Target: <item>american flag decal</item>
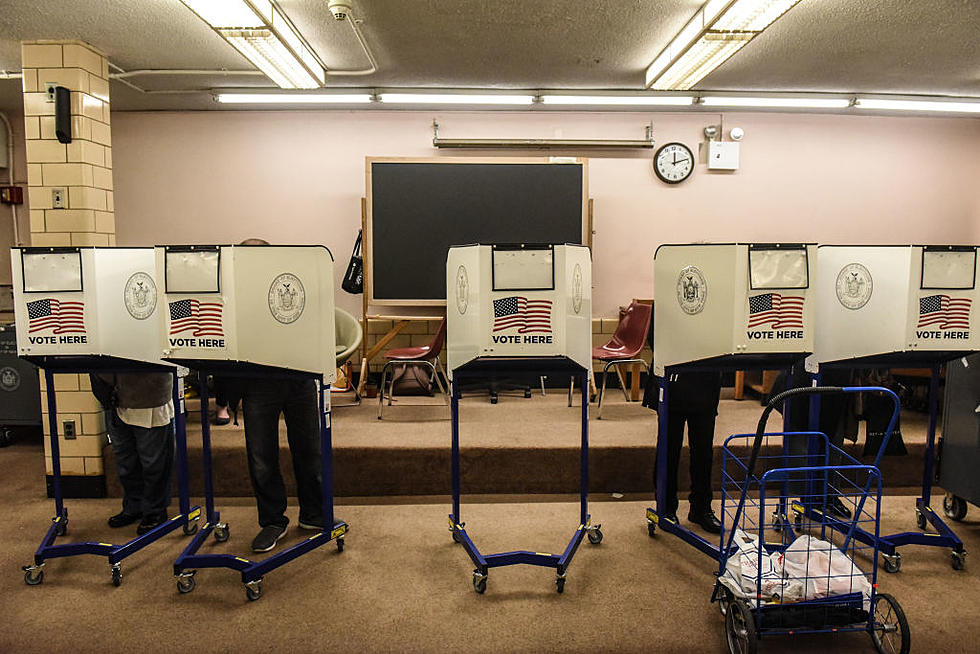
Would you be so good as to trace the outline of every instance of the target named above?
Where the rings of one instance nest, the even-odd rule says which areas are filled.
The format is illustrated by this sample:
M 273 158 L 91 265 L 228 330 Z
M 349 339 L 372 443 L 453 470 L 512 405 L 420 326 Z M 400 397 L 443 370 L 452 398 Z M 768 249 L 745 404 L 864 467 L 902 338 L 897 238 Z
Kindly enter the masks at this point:
M 218 302 L 201 302 L 195 299 L 186 299 L 169 303 L 170 317 L 170 335 L 191 331 L 191 336 L 223 336 L 222 319 L 222 304 Z
M 494 300 L 494 318 L 493 331 L 496 332 L 516 327 L 519 333 L 551 333 L 551 318 L 552 300 L 530 300 L 522 296 L 513 296 L 505 298 Z
M 793 328 L 803 328 L 803 314 L 804 298 L 800 296 L 792 296 L 775 293 L 768 293 L 749 298 L 749 317 L 747 327 L 752 328 L 768 324 L 771 329 Z
M 84 303 L 80 301 L 60 301 L 56 299 L 51 298 L 27 302 L 27 306 L 29 321 L 28 332 L 32 333 L 49 329 L 53 329 L 53 334 L 74 333 L 85 333 L 84 316 Z
M 919 316 L 917 328 L 929 326 L 934 326 L 939 329 L 969 329 L 970 312 L 972 300 L 968 298 L 956 298 L 943 294 L 920 297 Z

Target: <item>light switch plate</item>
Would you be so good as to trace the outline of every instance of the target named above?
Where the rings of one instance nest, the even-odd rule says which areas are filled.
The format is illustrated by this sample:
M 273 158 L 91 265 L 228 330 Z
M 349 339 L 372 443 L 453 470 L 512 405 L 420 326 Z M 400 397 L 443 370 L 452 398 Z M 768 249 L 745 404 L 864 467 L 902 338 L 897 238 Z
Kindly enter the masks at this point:
M 52 208 L 57 209 L 62 209 L 66 208 L 67 198 L 66 188 L 52 188 Z

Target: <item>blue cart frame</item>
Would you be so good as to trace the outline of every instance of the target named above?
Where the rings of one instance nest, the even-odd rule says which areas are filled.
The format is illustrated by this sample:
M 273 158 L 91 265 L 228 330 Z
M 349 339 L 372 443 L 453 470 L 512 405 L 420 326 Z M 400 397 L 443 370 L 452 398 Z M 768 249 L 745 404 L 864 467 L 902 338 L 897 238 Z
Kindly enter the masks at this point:
M 322 382 L 320 375 L 295 371 L 269 370 L 262 373 L 262 378 L 315 379 L 318 387 L 318 406 L 321 446 L 323 510 L 323 527 L 321 531 L 286 549 L 259 561 L 231 554 L 197 554 L 198 550 L 212 532 L 217 543 L 229 540 L 230 532 L 227 523 L 221 522 L 220 513 L 215 509 L 209 416 L 209 396 L 206 382 L 209 371 L 198 367 L 201 384 L 202 455 L 205 499 L 205 524 L 173 564 L 179 593 L 188 593 L 194 590 L 196 569 L 209 568 L 226 568 L 240 572 L 248 601 L 254 601 L 262 597 L 262 580 L 264 575 L 335 539 L 339 553 L 344 550 L 344 535 L 350 530 L 346 523 L 334 517 L 332 436 L 331 413 L 329 406 L 329 385 Z M 220 374 L 246 377 L 258 374 L 237 372 L 233 369 L 222 369 Z
M 588 410 L 589 398 L 588 371 L 566 359 L 495 359 L 478 359 L 454 371 L 451 384 L 452 470 L 452 511 L 449 515 L 449 528 L 454 541 L 461 544 L 476 567 L 473 573 L 473 585 L 476 592 L 481 594 L 485 592 L 490 568 L 524 564 L 556 569 L 556 590 L 563 594 L 567 570 L 583 538 L 587 536 L 591 544 L 598 545 L 602 540 L 601 524 L 592 525 L 588 507 Z M 461 380 L 465 378 L 477 378 L 489 372 L 522 369 L 526 371 L 533 368 L 536 374 L 571 374 L 578 376 L 582 393 L 580 479 L 580 523 L 562 554 L 557 554 L 526 551 L 515 551 L 492 554 L 482 554 L 465 530 L 465 522 L 461 521 L 460 492 L 459 401 Z
M 49 426 L 49 437 L 52 459 L 52 485 L 55 504 L 55 516 L 34 556 L 34 564 L 23 567 L 25 581 L 29 586 L 43 583 L 45 562 L 50 559 L 84 555 L 104 556 L 109 561 L 112 584 L 118 587 L 122 581 L 121 561 L 182 526 L 186 536 L 193 534 L 197 529 L 200 507 L 190 507 L 187 466 L 186 426 L 179 381 L 175 367 L 146 365 L 132 368 L 116 363 L 107 364 L 100 359 L 92 359 L 93 365 L 88 367 L 83 360 L 64 364 L 43 356 L 40 365 L 44 368 Z M 55 543 L 56 539 L 66 535 L 69 519 L 62 492 L 57 405 L 54 378 L 54 372 L 83 374 L 91 372 L 145 372 L 171 372 L 174 377 L 173 392 L 179 508 L 180 513 L 154 529 L 123 544 L 100 542 Z

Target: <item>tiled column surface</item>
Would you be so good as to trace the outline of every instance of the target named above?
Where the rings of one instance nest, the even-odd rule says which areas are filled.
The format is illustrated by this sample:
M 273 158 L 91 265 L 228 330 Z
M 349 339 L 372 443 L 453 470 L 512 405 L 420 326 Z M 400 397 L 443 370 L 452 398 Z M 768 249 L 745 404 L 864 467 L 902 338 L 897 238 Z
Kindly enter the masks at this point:
M 22 45 L 23 86 L 31 242 L 32 246 L 98 246 L 115 245 L 112 174 L 108 62 L 104 54 L 81 41 L 24 41 Z M 91 393 L 88 375 L 56 375 L 62 474 L 68 475 L 103 475 L 103 454 L 106 443 L 104 419 L 100 406 Z M 72 133 L 72 143 L 60 144 L 55 135 L 55 103 L 46 101 L 46 86 L 50 82 L 70 89 Z M 68 420 L 74 421 L 77 438 L 65 441 L 63 425 Z M 64 189 L 65 208 L 53 208 L 54 189 Z M 45 387 L 42 380 L 42 405 L 45 433 L 49 433 Z M 51 473 L 51 454 L 45 439 L 47 473 Z

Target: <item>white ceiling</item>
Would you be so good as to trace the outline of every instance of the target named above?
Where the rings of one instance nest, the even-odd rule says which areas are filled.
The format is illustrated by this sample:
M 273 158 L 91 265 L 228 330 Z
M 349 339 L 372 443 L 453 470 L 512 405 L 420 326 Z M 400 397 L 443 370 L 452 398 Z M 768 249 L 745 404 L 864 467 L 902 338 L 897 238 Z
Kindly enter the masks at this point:
M 355 13 L 378 62 L 378 72 L 367 77 L 328 77 L 329 86 L 640 90 L 646 66 L 705 0 L 351 0 Z M 980 96 L 980 0 L 803 0 L 796 7 L 698 85 L 699 90 L 849 92 Z M 112 63 L 124 69 L 252 69 L 251 65 L 177 0 L 73 0 L 67 13 L 65 0 L 4 0 L 0 18 L 0 70 L 20 70 L 20 41 L 45 38 L 85 40 L 108 54 Z M 217 108 L 206 89 L 272 85 L 264 76 L 153 76 L 130 80 L 148 90 L 200 89 L 200 94 L 142 94 L 114 81 L 111 90 L 114 110 Z M 367 65 L 348 26 L 332 19 L 325 0 L 278 0 L 280 4 L 329 68 L 360 68 Z M 18 80 L 0 80 L 0 110 L 16 110 L 22 105 Z

